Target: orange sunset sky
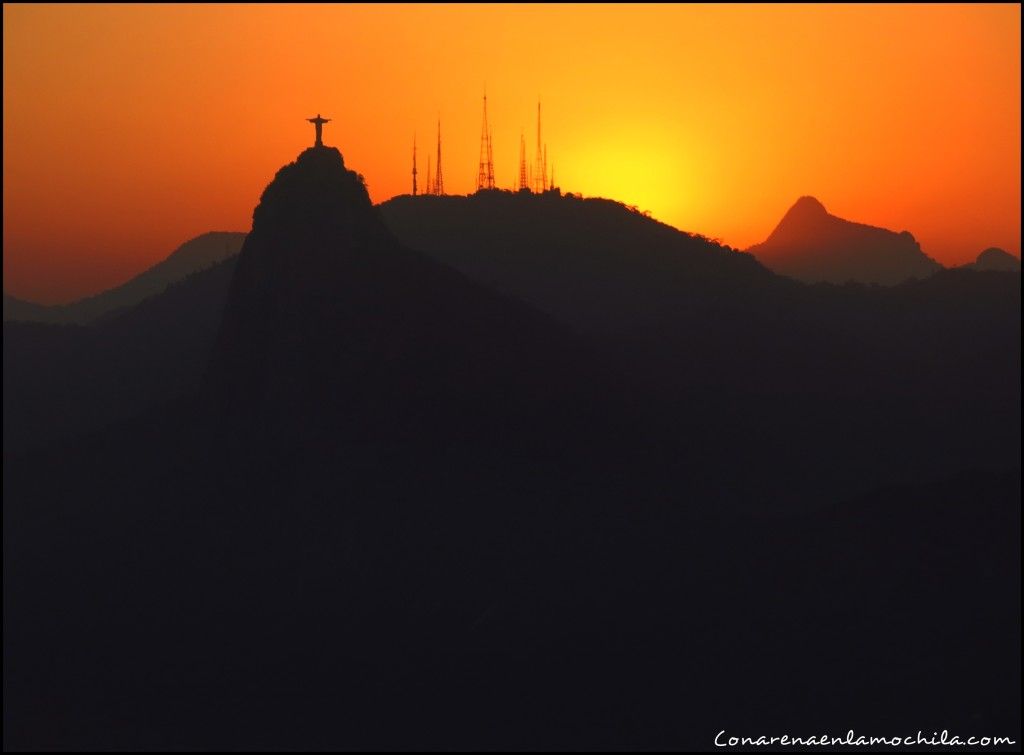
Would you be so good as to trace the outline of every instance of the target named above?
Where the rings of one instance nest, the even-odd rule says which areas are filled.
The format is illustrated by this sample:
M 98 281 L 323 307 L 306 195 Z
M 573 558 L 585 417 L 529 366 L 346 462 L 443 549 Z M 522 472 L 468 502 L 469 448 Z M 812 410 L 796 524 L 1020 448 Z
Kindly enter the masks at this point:
M 1021 152 L 1021 48 L 1020 5 L 631 6 L 481 6 L 4 5 L 3 228 L 4 291 L 36 302 L 63 302 L 119 284 L 165 256 L 185 240 L 209 230 L 249 230 L 253 207 L 276 170 L 312 143 L 313 129 L 304 119 L 319 113 L 334 120 L 324 130 L 324 142 L 340 148 L 349 167 L 364 174 L 375 203 L 409 191 L 413 132 L 419 139 L 422 172 L 441 117 L 447 193 L 475 190 L 483 89 L 488 93 L 497 184 L 509 189 L 516 177 L 521 129 L 533 157 L 537 97 L 543 102 L 545 140 L 561 189 L 635 204 L 665 222 L 742 248 L 764 239 L 798 196 L 812 194 L 837 216 L 915 234 L 925 252 L 947 265 L 966 262 L 990 245 L 1020 254 Z

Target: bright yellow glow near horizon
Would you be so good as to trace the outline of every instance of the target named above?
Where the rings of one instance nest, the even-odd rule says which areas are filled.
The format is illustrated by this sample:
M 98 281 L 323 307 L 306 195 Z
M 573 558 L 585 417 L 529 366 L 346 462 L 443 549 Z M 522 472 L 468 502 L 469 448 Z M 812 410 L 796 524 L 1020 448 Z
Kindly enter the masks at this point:
M 522 132 L 533 158 L 539 97 L 550 163 L 563 190 L 621 200 L 677 227 L 744 248 L 765 238 L 797 196 L 812 194 L 840 217 L 913 233 L 927 253 L 946 264 L 961 264 L 989 245 L 1020 254 L 1020 5 L 655 5 L 372 5 L 5 5 L 4 9 L 4 289 L 13 295 L 44 302 L 66 301 L 120 283 L 165 256 L 185 240 L 209 230 L 248 230 L 258 196 L 277 170 L 313 141 L 306 119 L 318 112 L 334 120 L 324 128 L 325 142 L 340 148 L 348 166 L 364 175 L 375 203 L 410 190 L 411 140 L 418 136 L 421 172 L 436 149 L 436 120 L 442 118 L 445 185 L 450 194 L 475 189 L 483 90 L 487 87 L 498 186 L 513 186 Z

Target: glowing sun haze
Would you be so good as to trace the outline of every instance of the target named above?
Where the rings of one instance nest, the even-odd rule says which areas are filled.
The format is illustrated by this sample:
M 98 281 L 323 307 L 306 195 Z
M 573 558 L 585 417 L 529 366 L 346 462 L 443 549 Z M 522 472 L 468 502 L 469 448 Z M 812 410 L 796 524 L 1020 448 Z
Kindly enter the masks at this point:
M 159 260 L 188 238 L 210 230 L 248 230 L 257 198 L 278 169 L 313 143 L 312 115 L 329 117 L 323 141 L 340 148 L 349 167 L 365 175 L 374 202 L 409 191 L 413 132 L 420 147 L 420 171 L 435 149 L 437 116 L 442 122 L 445 187 L 450 194 L 475 190 L 483 89 L 488 95 L 497 184 L 509 189 L 516 178 L 521 129 L 533 158 L 537 98 L 542 99 L 545 140 L 562 189 L 632 203 L 667 223 L 743 248 L 765 238 L 796 198 L 811 193 L 840 217 L 913 233 L 925 251 L 947 265 L 965 262 L 990 245 L 1020 254 L 1021 38 L 1020 5 L 664 6 L 377 6 L 9 5 L 4 5 L 4 289 L 15 296 L 46 302 L 67 301 L 119 283 Z

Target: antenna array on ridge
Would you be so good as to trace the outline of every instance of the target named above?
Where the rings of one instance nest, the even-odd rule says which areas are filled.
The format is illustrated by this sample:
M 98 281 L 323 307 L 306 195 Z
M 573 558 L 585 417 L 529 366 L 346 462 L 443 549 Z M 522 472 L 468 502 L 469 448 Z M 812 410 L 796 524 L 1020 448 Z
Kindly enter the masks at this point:
M 537 103 L 536 148 L 534 159 L 528 162 L 526 154 L 525 132 L 521 131 L 518 170 L 518 179 L 512 190 L 541 194 L 555 189 L 553 162 L 549 167 L 546 145 L 543 140 L 541 113 L 541 101 Z M 426 179 L 425 189 L 420 193 L 418 184 L 417 145 L 415 132 L 413 136 L 412 163 L 412 194 L 445 195 L 442 167 L 442 146 L 440 117 L 437 126 L 437 146 L 436 163 L 432 165 L 429 151 L 427 156 Z M 487 93 L 483 97 L 483 111 L 476 187 L 478 191 L 495 189 L 493 149 L 493 130 L 490 126 L 487 107 Z

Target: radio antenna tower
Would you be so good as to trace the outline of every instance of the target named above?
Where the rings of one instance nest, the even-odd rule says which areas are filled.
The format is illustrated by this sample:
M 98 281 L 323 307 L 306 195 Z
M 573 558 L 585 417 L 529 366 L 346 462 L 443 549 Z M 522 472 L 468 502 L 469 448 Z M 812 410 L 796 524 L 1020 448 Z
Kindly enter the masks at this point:
M 417 172 L 416 149 L 416 143 L 415 132 L 414 135 L 412 157 L 412 195 L 417 196 Z
M 519 180 L 517 189 L 520 191 L 529 189 L 529 182 L 527 172 L 527 168 L 525 146 L 525 136 L 521 131 L 520 157 L 519 162 Z
M 543 162 L 542 149 L 541 114 L 541 104 L 538 100 L 537 119 L 537 137 L 534 174 L 534 193 L 543 193 L 545 171 Z
M 442 171 L 441 148 L 441 134 L 440 119 L 438 119 L 437 155 L 436 176 L 434 183 L 434 194 L 439 195 L 444 195 L 444 188 Z
M 543 150 L 543 179 L 544 184 L 543 188 L 545 191 L 551 187 L 547 183 L 548 178 L 547 163 L 547 149 L 545 143 Z
M 495 182 L 494 178 L 493 159 L 493 129 L 490 129 L 488 137 L 488 164 L 489 170 L 488 172 L 489 176 L 490 188 L 494 188 Z
M 487 116 L 487 98 L 485 93 L 483 99 L 483 117 L 480 147 L 480 155 L 477 184 L 477 190 L 494 189 L 494 175 L 492 158 L 491 137 Z
M 425 194 L 430 195 L 433 193 L 432 188 L 431 164 L 430 160 L 431 160 L 429 152 L 427 158 L 428 159 L 426 175 L 426 181 Z

